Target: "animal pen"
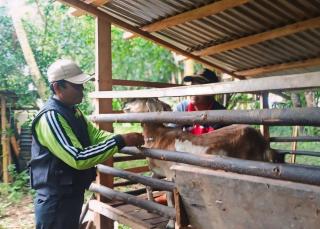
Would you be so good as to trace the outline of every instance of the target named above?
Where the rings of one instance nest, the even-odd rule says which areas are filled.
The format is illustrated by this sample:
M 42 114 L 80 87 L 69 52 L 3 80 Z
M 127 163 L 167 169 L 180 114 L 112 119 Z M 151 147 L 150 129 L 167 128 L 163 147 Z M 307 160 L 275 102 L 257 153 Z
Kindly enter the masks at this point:
M 268 109 L 268 94 L 296 90 L 313 90 L 320 87 L 320 2 L 316 0 L 281 1 L 242 0 L 152 1 L 111 0 L 98 1 L 59 0 L 77 9 L 72 13 L 77 16 L 87 13 L 96 16 L 96 91 L 90 95 L 96 100 L 97 113 L 92 117 L 103 129 L 112 130 L 112 122 L 201 123 L 219 122 L 227 124 L 259 124 L 265 138 L 273 142 L 319 141 L 319 136 L 269 137 L 268 126 L 320 126 L 320 108 Z M 98 166 L 99 175 L 96 183 L 91 185 L 91 190 L 99 194 L 98 199 L 90 201 L 89 208 L 95 212 L 95 224 L 97 228 L 113 228 L 113 220 L 136 228 L 164 228 L 169 219 L 175 219 L 177 228 L 309 228 L 318 228 L 320 221 L 320 168 L 315 166 L 260 162 L 215 156 L 196 156 L 186 153 L 169 152 L 164 150 L 125 148 L 121 152 L 130 156 L 116 156 L 105 164 Z M 145 38 L 201 63 L 205 66 L 230 75 L 239 81 L 225 82 L 204 85 L 180 86 L 150 82 L 120 80 L 112 78 L 111 49 L 111 23 L 137 35 Z M 252 93 L 261 95 L 261 110 L 204 111 L 185 113 L 181 113 L 178 118 L 172 112 L 128 114 L 122 114 L 112 111 L 112 98 L 140 98 L 219 94 Z M 132 168 L 124 171 L 113 168 L 113 163 L 140 159 L 144 157 L 148 157 L 182 163 L 171 167 L 175 174 L 174 182 L 154 179 L 136 174 L 149 170 L 147 167 Z M 148 201 L 140 196 L 145 190 L 135 190 L 128 193 L 116 191 L 112 188 L 133 183 L 139 183 L 153 187 L 158 190 L 173 191 L 175 206 L 171 207 Z M 112 91 L 112 85 L 151 87 L 152 89 L 128 91 Z M 296 154 L 319 156 L 317 152 L 295 150 L 292 159 Z M 118 183 L 113 182 L 114 175 L 130 181 Z M 279 151 L 279 155 L 291 152 Z

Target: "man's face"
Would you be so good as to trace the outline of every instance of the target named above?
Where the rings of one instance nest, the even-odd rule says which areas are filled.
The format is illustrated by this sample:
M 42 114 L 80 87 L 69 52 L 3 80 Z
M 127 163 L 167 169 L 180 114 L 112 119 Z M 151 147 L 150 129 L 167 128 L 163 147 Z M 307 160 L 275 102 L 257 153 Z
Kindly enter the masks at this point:
M 67 105 L 72 106 L 81 103 L 81 102 L 83 98 L 83 91 L 84 89 L 83 84 L 76 84 L 66 81 L 65 83 L 65 87 L 59 87 L 57 91 L 56 89 L 56 94 L 62 102 L 63 102 Z
M 200 105 L 207 106 L 209 104 L 211 104 L 212 100 L 212 95 L 198 95 L 194 96 L 191 96 L 191 103 L 195 105 L 196 106 L 202 106 Z M 204 84 L 196 81 L 192 81 L 192 85 L 197 85 Z

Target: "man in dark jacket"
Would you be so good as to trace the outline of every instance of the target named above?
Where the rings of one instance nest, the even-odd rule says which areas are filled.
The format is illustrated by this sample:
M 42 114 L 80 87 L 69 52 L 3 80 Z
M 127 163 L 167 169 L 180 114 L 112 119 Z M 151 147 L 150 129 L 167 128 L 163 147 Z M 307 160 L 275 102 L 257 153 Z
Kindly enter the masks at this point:
M 79 218 L 84 198 L 84 192 L 90 185 L 96 176 L 95 165 L 103 162 L 117 152 L 124 146 L 140 146 L 144 143 L 143 136 L 138 133 L 133 133 L 118 135 L 99 130 L 92 122 L 88 120 L 76 106 L 83 100 L 83 84 L 92 78 L 81 71 L 77 64 L 70 60 L 58 60 L 49 67 L 48 72 L 48 79 L 53 95 L 47 102 L 37 115 L 33 121 L 32 128 L 33 143 L 32 144 L 32 158 L 30 164 L 31 185 L 36 191 L 35 204 L 36 228 L 67 228 L 69 229 L 78 228 L 79 224 Z
M 207 110 L 222 110 L 226 108 L 215 100 L 214 96 L 210 95 L 197 95 L 195 96 L 191 96 L 191 101 L 187 100 L 183 101 L 176 106 L 175 111 L 186 112 L 198 111 Z M 204 69 L 194 75 L 184 77 L 184 82 L 191 82 L 192 85 L 215 83 L 220 81 L 214 72 L 208 69 Z M 185 129 L 194 134 L 197 135 L 210 132 L 214 130 L 214 129 L 218 129 L 224 127 L 224 125 L 217 123 L 211 125 L 201 125 L 197 124 L 190 126 L 185 127 Z

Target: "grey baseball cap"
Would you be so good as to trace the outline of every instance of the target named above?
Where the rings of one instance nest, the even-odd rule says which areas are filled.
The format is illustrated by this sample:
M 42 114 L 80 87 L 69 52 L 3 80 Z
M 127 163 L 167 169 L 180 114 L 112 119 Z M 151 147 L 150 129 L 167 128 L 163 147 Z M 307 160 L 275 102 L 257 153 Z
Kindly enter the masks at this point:
M 49 83 L 50 83 L 61 80 L 65 80 L 72 83 L 77 84 L 82 84 L 90 80 L 95 76 L 91 76 L 84 73 L 82 71 L 80 68 L 74 61 L 66 59 L 60 59 L 55 62 L 49 67 L 47 72 L 48 78 Z

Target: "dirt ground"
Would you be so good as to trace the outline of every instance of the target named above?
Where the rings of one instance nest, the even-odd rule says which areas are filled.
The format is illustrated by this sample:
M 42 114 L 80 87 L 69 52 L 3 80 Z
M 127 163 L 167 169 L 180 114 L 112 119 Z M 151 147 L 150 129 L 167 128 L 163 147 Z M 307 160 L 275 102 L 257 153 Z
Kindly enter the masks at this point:
M 34 227 L 34 217 L 33 202 L 31 196 L 27 196 L 23 198 L 17 203 L 11 202 L 6 199 L 4 199 L 0 197 L 0 202 L 1 206 L 0 211 L 0 229 L 33 229 Z

